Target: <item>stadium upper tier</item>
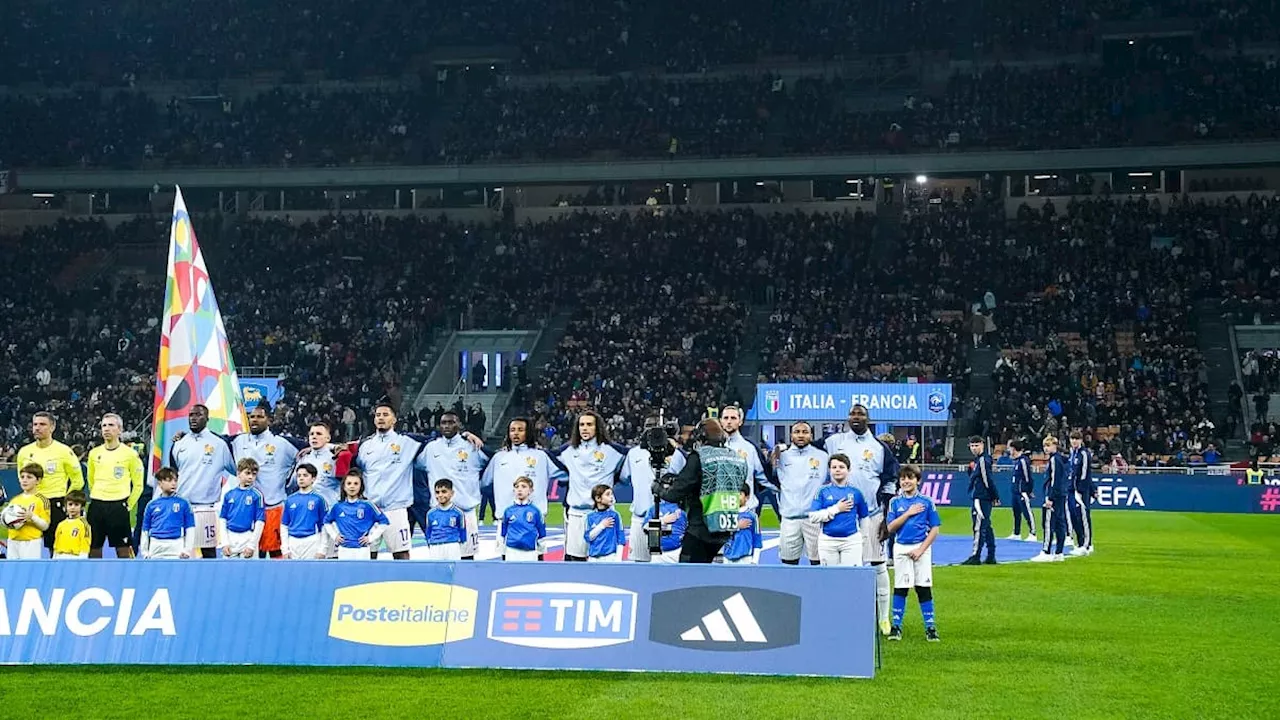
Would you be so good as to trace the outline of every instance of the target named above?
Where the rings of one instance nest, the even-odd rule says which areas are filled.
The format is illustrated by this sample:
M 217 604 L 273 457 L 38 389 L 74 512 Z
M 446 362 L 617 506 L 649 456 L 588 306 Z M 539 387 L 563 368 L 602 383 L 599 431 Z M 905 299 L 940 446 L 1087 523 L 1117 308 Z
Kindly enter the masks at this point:
M 137 91 L 68 91 L 60 93 L 0 95 L 0 160 L 9 168 L 54 167 L 147 168 L 206 166 L 326 166 L 632 158 L 761 156 L 1109 147 L 1274 138 L 1280 130 L 1280 76 L 1272 59 L 1181 54 L 1151 45 L 1136 64 L 1014 68 L 995 65 L 974 74 L 960 73 L 908 96 L 895 96 L 889 110 L 857 101 L 868 91 L 865 79 L 718 76 L 699 80 L 627 79 L 533 86 L 502 84 L 441 92 L 430 83 L 414 88 L 325 90 L 291 85 L 243 95 L 162 98 Z
M 609 72 L 655 67 L 684 72 L 781 56 L 820 60 L 888 53 L 929 52 L 1007 56 L 1049 52 L 1070 53 L 1092 46 L 1099 33 L 1123 30 L 1115 24 L 1137 20 L 1161 30 L 1186 32 L 1205 45 L 1226 45 L 1254 39 L 1274 40 L 1280 15 L 1274 0 L 1177 0 L 1155 3 L 1126 0 L 1057 0 L 1049 5 L 1002 0 L 977 3 L 961 0 L 837 2 L 832 0 L 741 0 L 691 4 L 668 0 L 648 3 L 521 0 L 416 0 L 372 6 L 338 0 L 285 0 L 269 3 L 235 0 L 191 6 L 183 3 L 13 0 L 0 6 L 0 83 L 93 81 L 126 84 L 131 79 L 219 79 L 269 73 L 319 72 L 339 78 L 411 73 L 423 59 L 450 56 L 450 49 L 484 47 L 487 51 L 453 52 L 460 57 L 504 58 L 523 71 L 578 69 Z

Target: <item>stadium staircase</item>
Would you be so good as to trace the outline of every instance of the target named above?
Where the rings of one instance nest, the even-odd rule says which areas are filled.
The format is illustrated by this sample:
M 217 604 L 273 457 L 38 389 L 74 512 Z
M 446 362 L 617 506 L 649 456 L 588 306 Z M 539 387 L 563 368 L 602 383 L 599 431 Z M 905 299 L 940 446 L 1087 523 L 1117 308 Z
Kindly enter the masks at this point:
M 1236 363 L 1231 345 L 1231 332 L 1227 322 L 1222 316 L 1218 302 L 1210 298 L 1196 302 L 1195 313 L 1197 344 L 1206 365 L 1211 420 L 1220 428 L 1224 427 L 1229 408 L 1228 389 L 1232 381 L 1236 379 Z M 1238 437 L 1226 438 L 1227 445 L 1223 454 L 1230 458 L 1243 456 L 1244 448 L 1243 438 L 1247 430 L 1247 424 L 1241 428 Z M 1246 417 L 1250 416 L 1251 405 L 1246 398 Z
M 554 359 L 559 343 L 566 333 L 573 314 L 573 309 L 559 311 L 550 318 L 540 332 L 526 361 L 528 386 L 532 389 L 538 387 L 543 368 Z M 500 412 L 489 414 L 489 425 L 486 436 L 491 442 L 500 443 L 505 439 L 505 429 L 512 418 L 517 417 L 528 409 L 525 405 L 532 405 L 533 401 L 532 397 L 526 399 L 525 403 L 518 405 L 513 400 L 513 393 L 505 393 L 504 404 L 499 408 Z
M 969 349 L 968 362 L 970 368 L 969 387 L 969 396 L 979 398 L 987 412 L 996 405 L 996 390 L 993 375 L 996 363 L 1000 354 L 999 350 L 989 347 L 982 347 Z M 969 430 L 976 432 L 980 430 L 974 418 L 968 418 L 968 429 L 964 423 L 953 423 L 954 432 L 967 435 Z M 968 459 L 972 457 L 968 450 L 967 442 L 957 443 L 954 451 L 956 459 Z
M 737 355 L 730 369 L 729 385 L 726 389 L 726 400 L 739 403 L 745 408 L 750 408 L 755 398 L 757 381 L 765 361 L 764 355 L 766 334 L 769 330 L 769 317 L 773 310 L 773 306 L 763 303 L 756 303 L 751 306 L 745 324 Z

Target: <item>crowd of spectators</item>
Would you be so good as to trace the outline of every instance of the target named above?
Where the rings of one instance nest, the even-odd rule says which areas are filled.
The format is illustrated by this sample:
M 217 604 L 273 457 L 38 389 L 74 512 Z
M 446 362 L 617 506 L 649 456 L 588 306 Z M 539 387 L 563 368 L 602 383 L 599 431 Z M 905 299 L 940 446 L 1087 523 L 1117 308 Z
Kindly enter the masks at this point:
M 573 213 L 549 222 L 522 226 L 512 235 L 513 261 L 484 283 L 486 289 L 500 285 L 505 296 L 552 304 L 571 312 L 571 320 L 555 354 L 535 385 L 521 391 L 517 411 L 528 411 L 544 437 L 568 438 L 571 417 L 586 407 L 598 410 L 615 439 L 636 439 L 646 415 L 662 410 L 667 419 L 689 424 L 725 399 L 725 384 L 741 337 L 751 291 L 768 280 L 773 246 L 783 226 L 779 221 L 747 212 L 717 213 L 641 211 L 612 214 Z
M 847 98 L 864 83 L 839 77 L 784 79 L 766 75 L 677 80 L 632 77 L 570 84 L 529 85 L 505 83 L 466 92 L 450 102 L 440 102 L 433 89 L 275 89 L 240 100 L 177 97 L 162 103 L 138 91 L 0 95 L 0 157 L 11 166 L 137 167 L 468 163 L 520 160 L 559 160 L 598 157 L 710 157 L 821 153 L 957 151 L 997 148 L 1034 149 L 1164 144 L 1179 142 L 1269 139 L 1280 130 L 1280 77 L 1273 59 L 1179 54 L 1156 49 L 1136 67 L 1066 65 L 1044 68 L 993 67 L 954 75 L 937 94 L 909 95 L 896 110 L 851 110 Z
M 859 214 L 820 216 L 789 216 L 791 225 L 780 234 L 773 282 L 777 285 L 775 308 L 769 318 L 761 381 L 857 382 L 895 382 L 905 378 L 963 382 L 966 362 L 960 332 L 962 300 L 919 279 L 930 275 L 940 257 L 890 250 L 881 257 L 875 257 L 872 220 Z
M 372 8 L 335 0 L 286 0 L 265 5 L 244 0 L 228 0 L 204 7 L 194 16 L 187 6 L 169 2 L 104 4 L 77 0 L 55 3 L 24 0 L 0 6 L 0 26 L 14 30 L 0 37 L 0 84 L 36 81 L 61 84 L 82 80 L 116 83 L 179 78 L 216 79 L 265 73 L 319 73 L 338 78 L 398 74 L 415 69 L 415 58 L 444 54 L 459 46 L 494 48 L 488 56 L 505 58 L 522 71 L 581 69 L 605 72 L 651 68 L 688 72 L 781 56 L 807 60 L 854 58 L 880 53 L 936 52 L 1007 57 L 1076 52 L 1093 47 L 1098 32 L 1114 21 L 1175 21 L 1173 29 L 1193 28 L 1199 44 L 1223 47 L 1276 36 L 1278 14 L 1274 0 L 1181 0 L 1153 3 L 1142 0 L 1061 0 L 1046 6 L 999 0 L 977 3 L 956 0 L 871 0 L 854 6 L 823 0 L 798 0 L 781 4 L 764 0 L 689 5 L 677 2 L 548 3 L 531 0 L 414 0 Z
M 399 399 L 401 370 L 427 329 L 442 321 L 447 300 L 477 249 L 472 227 L 419 217 L 384 218 L 355 214 L 296 224 L 267 220 L 223 224 L 218 216 L 196 224 L 234 353 L 240 371 L 257 366 L 286 372 L 286 399 L 274 408 L 277 426 L 302 435 L 313 418 L 325 419 L 346 439 L 367 429 L 372 403 L 384 396 Z M 144 217 L 111 230 L 99 222 L 65 222 L 5 239 L 14 280 L 0 288 L 0 305 L 6 309 L 6 331 L 0 375 L 10 390 L 0 399 L 0 445 L 10 448 L 27 436 L 30 412 L 51 408 L 60 419 L 59 433 L 68 443 L 85 444 L 96 438 L 97 417 L 110 410 L 123 415 L 127 428 L 149 433 L 164 283 L 155 275 L 141 279 L 110 273 L 85 286 L 48 269 L 70 267 L 94 248 L 144 241 L 156 247 L 167 235 L 166 222 Z

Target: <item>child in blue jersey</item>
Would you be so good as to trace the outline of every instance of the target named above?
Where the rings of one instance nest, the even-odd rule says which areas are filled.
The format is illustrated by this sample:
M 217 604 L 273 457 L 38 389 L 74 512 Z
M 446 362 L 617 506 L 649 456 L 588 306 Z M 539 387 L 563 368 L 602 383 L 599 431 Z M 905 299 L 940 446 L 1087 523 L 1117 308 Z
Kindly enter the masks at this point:
M 195 517 L 191 506 L 187 500 L 177 495 L 178 479 L 176 471 L 168 467 L 161 467 L 155 474 L 155 482 L 160 494 L 147 504 L 143 514 L 140 548 L 140 556 L 145 559 L 165 558 L 186 559 L 193 557 L 195 545 Z
M 753 510 L 746 509 L 739 511 L 737 528 L 724 548 L 723 555 L 725 564 L 757 564 L 759 559 L 758 555 L 763 546 L 763 540 L 759 525 L 759 518 Z M 740 507 L 747 508 L 750 497 L 750 488 L 745 484 L 740 492 Z
M 830 484 L 820 488 L 811 505 L 809 520 L 823 525 L 818 545 L 820 563 L 824 566 L 863 566 L 864 540 L 860 533 L 861 521 L 869 516 L 866 500 L 861 491 L 849 484 L 850 462 L 845 455 L 838 453 L 829 459 Z
M 659 514 L 663 528 L 671 530 L 670 534 L 664 534 L 661 538 L 661 555 L 654 560 L 666 564 L 678 564 L 682 541 L 688 526 L 687 514 L 677 505 L 664 500 L 658 508 L 651 507 L 645 516 L 645 523 L 653 520 L 655 509 Z
M 454 488 L 451 480 L 442 478 L 433 484 L 436 506 L 427 513 L 425 532 L 427 543 L 427 558 L 433 560 L 460 561 L 462 557 L 462 550 L 467 541 L 466 515 L 453 504 Z
M 335 546 L 338 560 L 371 560 L 371 549 L 375 547 L 389 524 L 385 514 L 365 498 L 365 488 L 363 474 L 358 468 L 351 468 L 343 479 L 342 488 L 342 499 L 330 509 L 325 519 L 326 530 Z
M 542 513 L 537 506 L 530 501 L 534 486 L 532 479 L 521 475 L 513 483 L 515 502 L 502 512 L 499 537 L 500 551 L 504 560 L 510 562 L 535 562 L 541 559 L 540 554 L 541 545 L 546 536 L 546 527 Z
M 895 589 L 892 604 L 892 625 L 888 639 L 895 641 L 902 640 L 902 624 L 909 592 L 914 587 L 919 601 L 926 629 L 926 639 L 932 643 L 940 640 L 936 629 L 932 588 L 931 547 L 938 535 L 941 522 L 933 500 L 917 492 L 921 475 L 919 467 L 904 464 L 899 473 L 900 494 L 891 500 L 887 517 L 889 532 L 895 535 L 894 554 Z
M 626 539 L 620 515 L 613 509 L 614 499 L 612 488 L 604 484 L 597 484 L 592 489 L 593 511 L 588 514 L 585 524 L 584 535 L 588 549 L 588 562 L 617 562 L 621 560 L 621 547 L 625 545 Z
M 224 495 L 219 515 L 219 527 L 223 556 L 250 559 L 257 557 L 259 543 L 265 523 L 265 505 L 262 496 L 254 486 L 257 478 L 259 467 L 257 462 L 251 458 L 243 458 L 237 464 L 237 486 Z
M 328 537 L 324 530 L 325 519 L 329 509 L 325 499 L 313 490 L 318 473 L 314 465 L 303 462 L 295 472 L 298 490 L 285 500 L 281 521 L 281 532 L 283 557 L 291 559 L 324 559 L 329 555 Z

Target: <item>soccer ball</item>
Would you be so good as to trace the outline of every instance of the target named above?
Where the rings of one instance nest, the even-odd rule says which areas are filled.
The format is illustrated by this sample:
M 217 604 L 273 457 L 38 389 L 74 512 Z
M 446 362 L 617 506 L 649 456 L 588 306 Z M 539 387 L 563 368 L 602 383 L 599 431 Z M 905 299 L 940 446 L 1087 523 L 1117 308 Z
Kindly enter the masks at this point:
M 12 529 L 16 529 L 26 523 L 22 513 L 22 508 L 14 504 L 8 504 L 0 513 L 0 521 L 6 526 Z

